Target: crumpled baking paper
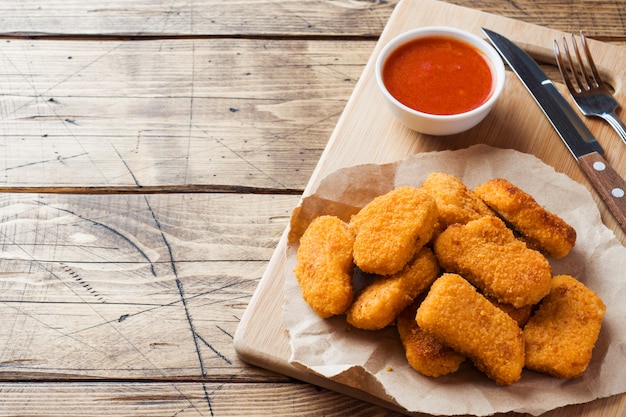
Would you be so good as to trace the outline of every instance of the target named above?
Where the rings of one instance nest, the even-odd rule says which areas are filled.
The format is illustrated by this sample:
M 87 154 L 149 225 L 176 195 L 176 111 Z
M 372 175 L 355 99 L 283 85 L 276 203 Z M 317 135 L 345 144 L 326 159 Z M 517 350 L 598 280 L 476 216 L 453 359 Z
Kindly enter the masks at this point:
M 626 272 L 626 250 L 601 220 L 597 206 L 585 187 L 528 154 L 476 144 L 468 149 L 417 154 L 395 163 L 383 165 L 370 164 L 342 169 L 326 177 L 313 194 L 303 199 L 292 215 L 287 252 L 284 314 L 282 323 L 288 332 L 291 351 L 289 363 L 347 386 L 355 388 L 402 407 L 408 411 L 438 415 L 471 415 L 482 416 L 511 411 L 536 415 L 565 405 L 581 403 L 626 392 Z M 541 205 L 562 217 L 577 230 L 577 242 L 571 253 L 561 260 L 550 259 L 554 274 L 571 274 L 597 293 L 607 306 L 604 322 L 589 368 L 582 377 L 572 380 L 561 380 L 525 369 L 521 380 L 507 387 L 498 386 L 474 368 L 469 359 L 456 374 L 437 378 L 424 377 L 407 364 L 396 330 L 392 327 L 378 331 L 363 331 L 350 327 L 342 316 L 321 320 L 303 300 L 293 271 L 299 238 L 311 220 L 322 214 L 334 214 L 346 220 L 374 197 L 402 185 L 420 186 L 431 172 L 446 172 L 456 176 L 472 189 L 486 180 L 498 177 L 505 178 L 532 195 Z

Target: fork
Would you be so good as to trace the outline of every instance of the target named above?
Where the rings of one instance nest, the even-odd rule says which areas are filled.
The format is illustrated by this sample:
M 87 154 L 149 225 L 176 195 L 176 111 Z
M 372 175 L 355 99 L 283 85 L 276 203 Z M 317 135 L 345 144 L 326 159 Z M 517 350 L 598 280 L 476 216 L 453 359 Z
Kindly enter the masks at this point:
M 601 117 L 610 124 L 626 144 L 626 127 L 615 112 L 620 105 L 603 82 L 593 60 L 584 35 L 581 30 L 580 36 L 586 59 L 591 73 L 585 68 L 574 34 L 571 35 L 573 48 L 577 61 L 573 60 L 569 50 L 566 38 L 562 38 L 564 54 L 561 54 L 557 40 L 554 40 L 554 52 L 559 70 L 572 97 L 583 115 Z M 573 74 L 576 84 L 573 83 L 569 73 Z

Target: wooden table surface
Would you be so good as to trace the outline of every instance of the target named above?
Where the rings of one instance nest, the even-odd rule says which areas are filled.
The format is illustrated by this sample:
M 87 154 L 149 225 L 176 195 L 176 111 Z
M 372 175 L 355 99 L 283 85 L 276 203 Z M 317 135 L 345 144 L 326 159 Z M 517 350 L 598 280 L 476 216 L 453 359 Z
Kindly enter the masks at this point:
M 115 0 L 86 2 L 77 0 L 5 0 L 0 6 L 0 242 L 0 416 L 396 416 L 389 410 L 243 363 L 234 350 L 232 336 L 352 91 L 397 1 L 347 0 L 301 1 L 289 0 Z M 626 4 L 601 0 L 548 1 L 456 0 L 452 3 L 569 32 L 584 30 L 588 37 L 626 47 Z M 610 417 L 624 415 L 624 396 L 611 399 L 617 405 Z M 567 415 L 567 410 L 556 410 L 551 416 Z

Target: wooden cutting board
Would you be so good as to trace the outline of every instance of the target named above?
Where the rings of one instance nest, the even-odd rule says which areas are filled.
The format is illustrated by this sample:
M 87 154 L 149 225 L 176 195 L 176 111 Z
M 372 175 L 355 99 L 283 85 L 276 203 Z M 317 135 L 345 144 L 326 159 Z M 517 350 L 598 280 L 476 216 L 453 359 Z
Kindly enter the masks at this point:
M 564 36 L 561 32 L 433 0 L 403 0 L 397 5 L 354 90 L 304 193 L 305 196 L 313 193 L 321 180 L 330 173 L 340 168 L 366 163 L 384 163 L 391 162 L 419 152 L 464 148 L 479 143 L 533 154 L 548 164 L 588 187 L 600 209 L 605 223 L 624 245 L 626 237 L 589 184 L 564 145 L 531 97 L 516 77 L 509 70 L 504 92 L 490 115 L 473 130 L 457 135 L 443 138 L 421 135 L 403 127 L 388 112 L 376 85 L 374 73 L 374 62 L 381 48 L 397 34 L 416 27 L 434 25 L 454 26 L 473 32 L 482 37 L 481 27 L 485 27 L 505 35 L 524 48 L 538 61 L 553 66 L 552 40 Z M 402 412 L 383 399 L 309 373 L 288 363 L 290 352 L 287 335 L 282 325 L 282 314 L 286 233 L 281 239 L 236 332 L 235 347 L 241 358 L 246 362 Z M 590 40 L 590 47 L 602 74 L 615 88 L 618 101 L 625 103 L 623 87 L 625 77 L 626 49 Z M 607 159 L 622 176 L 626 176 L 626 147 L 605 122 L 585 119 L 586 123 L 604 147 Z M 626 411 L 626 394 L 620 397 L 594 401 L 594 407 L 572 406 L 567 408 L 568 414 L 584 416 L 620 416 Z

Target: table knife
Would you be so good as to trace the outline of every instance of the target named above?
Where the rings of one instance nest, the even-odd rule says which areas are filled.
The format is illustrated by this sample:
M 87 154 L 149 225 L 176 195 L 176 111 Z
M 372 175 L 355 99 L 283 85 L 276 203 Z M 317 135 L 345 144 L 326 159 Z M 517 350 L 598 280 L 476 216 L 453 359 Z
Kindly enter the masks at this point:
M 522 49 L 505 37 L 488 29 L 481 28 L 488 38 L 533 97 L 565 144 L 596 191 L 605 203 L 618 222 L 622 230 L 626 233 L 626 183 L 620 175 L 614 170 L 603 156 L 604 150 L 596 139 L 570 105 L 535 61 Z

